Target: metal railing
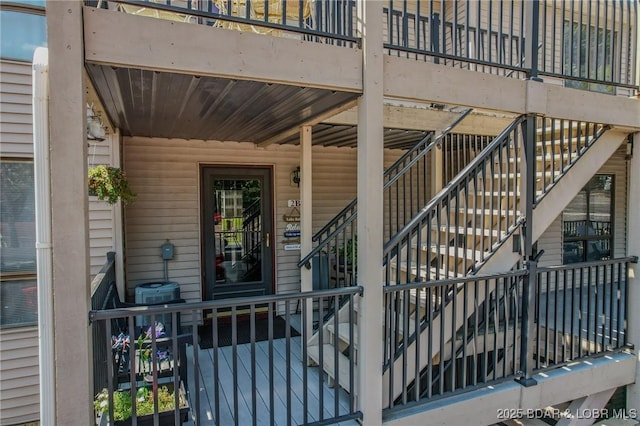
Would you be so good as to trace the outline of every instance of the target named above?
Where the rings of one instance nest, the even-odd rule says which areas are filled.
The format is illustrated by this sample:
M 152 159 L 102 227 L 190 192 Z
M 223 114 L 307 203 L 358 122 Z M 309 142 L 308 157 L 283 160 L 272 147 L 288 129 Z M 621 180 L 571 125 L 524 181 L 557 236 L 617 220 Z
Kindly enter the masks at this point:
M 578 2 L 554 0 L 525 2 L 502 1 L 484 2 L 455 0 L 451 1 L 426 1 L 386 0 L 383 12 L 386 26 L 384 46 L 388 54 L 429 61 L 443 65 L 520 78 L 542 75 L 564 79 L 569 87 L 614 93 L 614 86 L 636 88 L 637 48 L 637 24 L 638 4 L 636 0 Z
M 107 9 L 114 9 L 138 15 L 183 22 L 264 34 L 294 36 L 310 41 L 341 46 L 354 47 L 359 45 L 359 38 L 355 37 L 356 7 L 356 0 L 232 0 L 120 0 L 116 1 L 100 0 L 86 0 L 86 4 Z
M 627 331 L 629 276 L 629 264 L 638 262 L 636 257 L 623 258 L 551 267 L 541 267 L 537 269 L 537 281 L 535 291 L 535 326 L 531 338 L 533 342 L 534 370 L 560 366 L 578 359 L 626 348 L 628 341 Z
M 536 186 L 534 190 L 536 195 L 534 203 L 539 203 L 542 199 L 570 168 L 610 127 L 602 124 L 543 117 L 537 117 L 536 152 L 535 168 Z
M 311 318 L 313 306 L 327 306 L 340 303 L 340 299 L 347 298 L 352 306 L 356 295 L 362 295 L 363 288 L 355 286 L 349 288 L 282 295 L 275 295 L 181 304 L 101 310 L 92 310 L 89 314 L 93 328 L 106 330 L 97 343 L 112 356 L 101 368 L 107 372 L 105 415 L 114 418 L 114 392 L 133 390 L 124 396 L 131 399 L 133 425 L 137 424 L 136 395 L 140 388 L 169 386 L 170 390 L 183 388 L 184 392 L 173 392 L 174 406 L 169 412 L 159 413 L 157 396 L 153 396 L 153 418 L 165 416 L 176 421 L 191 420 L 196 424 L 255 424 L 266 422 L 273 424 L 331 424 L 363 417 L 356 407 L 356 381 L 354 348 L 346 362 L 338 353 L 338 333 L 319 342 L 319 347 L 331 343 L 337 348 L 330 353 L 320 350 L 320 365 L 331 362 L 336 371 L 346 371 L 346 377 L 333 378 L 341 386 L 329 387 L 329 379 L 319 367 L 309 366 L 306 355 L 319 348 L 308 345 L 307 318 Z M 177 330 L 177 324 L 182 324 L 181 334 L 162 335 L 158 327 L 138 329 L 135 319 L 142 314 L 157 326 L 156 318 L 170 313 L 172 330 Z M 342 318 L 339 325 L 353 337 L 355 326 L 355 312 L 353 308 L 346 319 Z M 301 311 L 299 327 L 301 336 L 292 328 L 297 311 Z M 198 326 L 203 315 L 210 318 L 210 326 Z M 113 340 L 129 342 L 124 352 Z M 145 356 L 142 366 L 136 361 Z M 348 394 L 342 388 L 354 390 Z
M 413 402 L 471 389 L 478 386 L 516 376 L 519 367 L 521 326 L 520 321 L 522 309 L 521 280 L 528 274 L 528 270 L 516 270 L 508 273 L 389 286 L 384 288 L 384 356 L 388 394 L 383 395 L 389 409 Z
M 112 291 L 118 291 L 115 287 L 116 278 L 115 273 L 115 252 L 109 252 L 105 263 L 99 272 L 94 278 L 91 284 L 91 308 L 94 310 L 106 309 L 112 296 Z M 109 358 L 110 351 L 100 343 L 104 341 L 106 334 L 105 326 L 97 326 L 92 328 L 93 356 L 94 386 L 94 395 L 98 393 L 107 383 L 107 375 L 104 366 Z
M 386 241 L 401 229 L 421 210 L 428 200 L 430 190 L 428 182 L 428 154 L 432 152 L 472 110 L 467 108 L 453 122 L 436 137 L 431 132 L 405 153 L 384 172 L 384 215 L 385 227 L 383 236 Z M 299 267 L 307 264 L 315 256 L 328 256 L 330 265 L 331 281 L 335 280 L 338 284 L 354 282 L 357 253 L 357 198 L 350 203 L 313 236 L 312 240 L 318 242 L 315 248 L 300 260 Z
M 614 86 L 637 88 L 636 74 L 638 49 L 637 42 L 637 30 L 638 2 L 634 0 L 611 1 L 593 0 L 585 2 L 563 1 L 540 1 L 539 22 L 541 47 L 538 51 L 539 74 L 567 79 L 567 86 L 610 93 L 614 93 Z
M 384 245 L 385 285 L 422 281 L 438 280 L 464 275 L 478 267 L 521 223 L 520 200 L 516 193 L 520 186 L 520 179 L 516 165 L 522 145 L 524 117 L 518 117 L 453 179 L 399 232 Z

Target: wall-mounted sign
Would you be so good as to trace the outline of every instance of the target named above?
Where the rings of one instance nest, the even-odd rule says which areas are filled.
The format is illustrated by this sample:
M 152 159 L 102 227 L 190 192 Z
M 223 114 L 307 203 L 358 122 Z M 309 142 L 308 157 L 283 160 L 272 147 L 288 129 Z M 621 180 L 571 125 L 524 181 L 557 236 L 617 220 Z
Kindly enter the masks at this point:
M 296 207 L 301 207 L 301 200 L 288 199 L 288 206 L 289 208 Z
M 300 250 L 300 244 L 288 244 L 284 245 L 284 250 L 287 251 Z
M 295 230 L 297 231 L 285 231 L 284 233 L 284 237 L 287 238 L 296 237 L 300 237 L 301 233 L 300 230 Z
M 293 222 L 295 223 L 287 223 L 285 230 L 286 231 L 301 231 L 300 224 L 298 223 Z

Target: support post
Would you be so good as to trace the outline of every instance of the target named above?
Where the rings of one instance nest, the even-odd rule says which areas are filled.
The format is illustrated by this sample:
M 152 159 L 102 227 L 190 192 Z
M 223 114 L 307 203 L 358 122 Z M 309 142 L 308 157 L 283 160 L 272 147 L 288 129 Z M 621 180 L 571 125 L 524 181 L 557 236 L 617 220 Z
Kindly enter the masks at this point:
M 627 256 L 640 256 L 640 154 L 638 147 L 640 140 L 640 131 L 630 136 L 631 140 L 628 155 L 627 171 L 628 175 L 627 196 Z M 635 376 L 635 383 L 627 387 L 627 409 L 640 407 L 640 351 L 637 350 L 640 346 L 640 263 L 629 263 L 628 284 L 629 291 L 628 297 L 627 341 L 635 346 L 637 366 Z
M 300 130 L 300 188 L 301 210 L 301 235 L 300 239 L 301 243 L 301 255 L 309 253 L 313 249 L 312 242 L 312 126 L 303 126 Z M 313 283 L 312 270 L 305 267 L 300 268 L 301 274 L 301 292 L 312 291 Z M 306 328 L 304 335 L 308 338 L 312 335 L 313 317 L 312 300 L 310 299 L 303 302 L 307 304 L 305 312 L 307 316 L 305 324 Z
M 533 359 L 532 352 L 533 348 L 530 344 L 530 337 L 533 336 L 534 320 L 535 294 L 537 290 L 537 264 L 542 252 L 534 255 L 533 244 L 533 207 L 535 199 L 536 179 L 535 180 L 536 164 L 536 117 L 533 113 L 526 118 L 523 128 L 524 155 L 525 159 L 521 173 L 525 177 L 522 183 L 521 198 L 525 204 L 521 209 L 525 215 L 525 223 L 523 229 L 523 256 L 526 261 L 526 267 L 528 271 L 528 276 L 524 278 L 522 294 L 521 342 L 520 349 L 520 366 L 521 376 L 517 381 L 527 388 L 537 383 L 532 377 L 533 366 L 531 360 Z
M 50 100 L 49 117 L 51 177 L 51 203 L 53 258 L 53 322 L 55 341 L 55 419 L 47 419 L 43 424 L 89 425 L 94 423 L 93 408 L 93 384 L 91 331 L 88 315 L 90 308 L 90 289 L 87 172 L 86 108 L 84 80 L 83 81 L 84 63 L 82 1 L 77 0 L 47 2 L 47 29 L 49 52 Z
M 524 62 L 525 66 L 529 71 L 529 80 L 542 81 L 538 76 L 538 69 L 539 65 L 538 61 L 539 31 L 539 26 L 540 4 L 539 0 L 530 0 L 525 3 L 525 14 L 526 18 L 525 25 L 524 56 L 525 54 Z
M 358 405 L 363 414 L 363 424 L 376 426 L 382 424 L 382 408 L 383 344 L 382 340 L 383 320 L 383 279 L 382 258 L 383 236 L 383 175 L 384 171 L 383 122 L 383 10 L 378 2 L 358 0 L 358 31 L 362 40 L 363 60 L 363 93 L 358 102 L 357 163 L 357 187 L 358 213 L 357 234 L 358 238 L 357 283 L 364 287 L 364 296 L 359 300 L 358 317 L 359 334 L 358 371 L 359 391 L 357 395 Z

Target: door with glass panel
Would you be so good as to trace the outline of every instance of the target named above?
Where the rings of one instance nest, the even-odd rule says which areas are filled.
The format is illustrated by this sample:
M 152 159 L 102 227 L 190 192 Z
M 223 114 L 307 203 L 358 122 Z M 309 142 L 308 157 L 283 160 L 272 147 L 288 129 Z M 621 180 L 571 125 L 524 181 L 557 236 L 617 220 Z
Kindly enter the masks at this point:
M 202 168 L 202 217 L 204 281 L 203 300 L 214 300 L 235 297 L 246 297 L 272 293 L 273 266 L 272 249 L 272 213 L 271 168 L 257 167 L 230 167 L 208 166 Z

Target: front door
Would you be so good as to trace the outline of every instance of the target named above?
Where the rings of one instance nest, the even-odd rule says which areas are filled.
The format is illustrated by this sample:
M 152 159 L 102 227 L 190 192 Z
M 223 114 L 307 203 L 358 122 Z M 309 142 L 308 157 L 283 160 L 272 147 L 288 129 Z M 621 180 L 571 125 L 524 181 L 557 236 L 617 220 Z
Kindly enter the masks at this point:
M 272 294 L 273 261 L 272 254 L 272 209 L 271 168 L 259 167 L 233 167 L 207 166 L 202 168 L 202 199 L 203 253 L 204 277 L 203 300 L 210 300 Z

